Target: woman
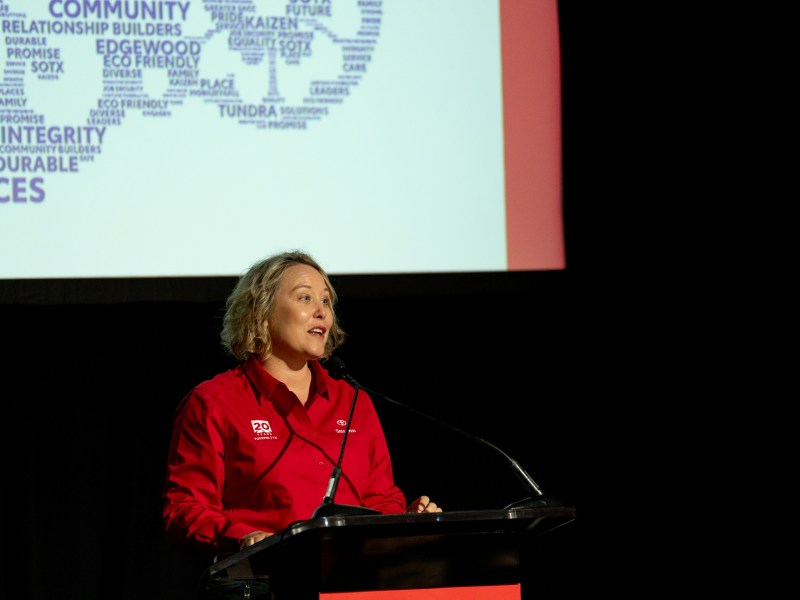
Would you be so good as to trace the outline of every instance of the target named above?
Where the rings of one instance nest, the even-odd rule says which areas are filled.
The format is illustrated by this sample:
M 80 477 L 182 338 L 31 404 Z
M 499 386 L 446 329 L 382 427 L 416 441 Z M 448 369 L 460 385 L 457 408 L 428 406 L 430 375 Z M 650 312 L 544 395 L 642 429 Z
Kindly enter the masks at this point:
M 221 342 L 232 355 L 241 361 L 236 367 L 196 386 L 183 400 L 177 409 L 168 457 L 163 515 L 168 536 L 202 546 L 210 555 L 239 550 L 263 540 L 295 521 L 309 519 L 322 500 L 340 453 L 344 426 L 350 414 L 354 389 L 344 381 L 333 379 L 319 363 L 341 345 L 346 337 L 335 316 L 336 293 L 326 273 L 308 254 L 297 251 L 278 254 L 256 263 L 242 276 L 227 300 Z M 369 395 L 360 390 L 350 426 L 335 503 L 367 507 L 385 514 L 408 512 L 441 512 L 440 508 L 425 495 L 406 505 L 404 494 L 394 483 L 390 458 L 382 427 Z M 247 586 L 251 599 L 268 591 L 257 582 L 218 581 L 211 587 Z M 207 590 L 204 598 L 220 597 Z

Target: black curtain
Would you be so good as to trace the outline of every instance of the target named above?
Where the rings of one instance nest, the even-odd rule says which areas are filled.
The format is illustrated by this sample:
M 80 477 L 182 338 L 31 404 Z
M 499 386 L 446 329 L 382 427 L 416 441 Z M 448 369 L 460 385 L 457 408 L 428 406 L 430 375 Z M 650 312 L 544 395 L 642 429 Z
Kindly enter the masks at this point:
M 215 302 L 124 302 L 105 304 L 3 306 L 0 322 L 3 331 L 2 528 L 5 585 L 24 590 L 14 598 L 102 598 L 112 589 L 116 598 L 188 598 L 195 562 L 165 543 L 160 516 L 160 496 L 173 410 L 193 385 L 235 364 L 219 344 L 223 299 Z M 577 502 L 575 438 L 580 402 L 571 383 L 581 378 L 576 360 L 580 350 L 580 333 L 564 283 L 555 283 L 542 289 L 534 273 L 528 286 L 504 291 L 400 296 L 342 296 L 339 314 L 350 336 L 339 354 L 362 385 L 492 443 L 519 461 L 545 491 L 572 506 Z M 427 493 L 446 510 L 496 509 L 530 495 L 502 456 L 483 445 L 374 396 L 392 452 L 397 481 L 410 499 Z

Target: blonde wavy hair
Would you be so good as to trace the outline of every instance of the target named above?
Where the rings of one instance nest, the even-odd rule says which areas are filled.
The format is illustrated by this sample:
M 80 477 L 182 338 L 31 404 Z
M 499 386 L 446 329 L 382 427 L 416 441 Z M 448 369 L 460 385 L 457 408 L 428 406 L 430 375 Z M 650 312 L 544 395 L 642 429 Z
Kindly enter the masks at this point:
M 293 265 L 307 265 L 317 270 L 322 276 L 330 292 L 331 308 L 333 323 L 326 343 L 325 354 L 320 358 L 328 358 L 334 350 L 344 342 L 346 334 L 339 324 L 335 309 L 337 295 L 327 274 L 311 256 L 301 250 L 294 250 L 273 255 L 254 264 L 240 278 L 226 301 L 221 340 L 223 347 L 237 359 L 244 360 L 253 355 L 263 361 L 272 354 L 272 342 L 267 322 L 274 309 L 276 294 L 285 270 Z

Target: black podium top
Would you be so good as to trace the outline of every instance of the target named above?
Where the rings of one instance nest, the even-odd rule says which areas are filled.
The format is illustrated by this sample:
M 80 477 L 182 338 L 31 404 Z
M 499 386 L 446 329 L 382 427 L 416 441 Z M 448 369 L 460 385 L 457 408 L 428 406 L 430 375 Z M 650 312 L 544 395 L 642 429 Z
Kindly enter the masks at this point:
M 298 585 L 325 592 L 402 589 L 519 583 L 521 558 L 532 540 L 574 521 L 575 508 L 561 506 L 480 511 L 455 511 L 436 513 L 409 513 L 390 515 L 329 516 L 298 522 L 262 541 L 215 563 L 206 573 L 210 576 L 229 574 L 244 567 L 255 577 L 269 578 L 273 589 L 296 589 Z

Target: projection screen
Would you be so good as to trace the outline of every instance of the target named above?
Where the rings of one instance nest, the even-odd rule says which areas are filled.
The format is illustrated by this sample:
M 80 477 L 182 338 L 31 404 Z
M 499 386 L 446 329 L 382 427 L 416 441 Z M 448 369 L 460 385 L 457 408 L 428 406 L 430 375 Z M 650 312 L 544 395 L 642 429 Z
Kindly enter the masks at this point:
M 0 279 L 220 276 L 238 275 L 254 261 L 277 250 L 302 248 L 318 258 L 332 274 L 479 272 L 564 269 L 559 38 L 556 0 L 434 0 L 0 0 L 0 257 Z

